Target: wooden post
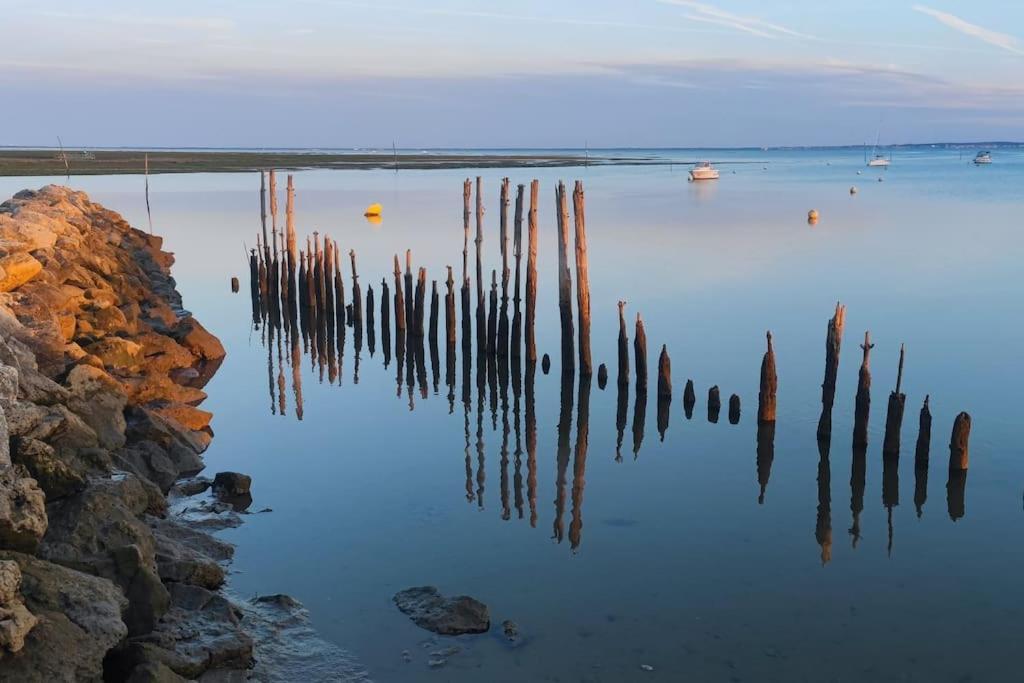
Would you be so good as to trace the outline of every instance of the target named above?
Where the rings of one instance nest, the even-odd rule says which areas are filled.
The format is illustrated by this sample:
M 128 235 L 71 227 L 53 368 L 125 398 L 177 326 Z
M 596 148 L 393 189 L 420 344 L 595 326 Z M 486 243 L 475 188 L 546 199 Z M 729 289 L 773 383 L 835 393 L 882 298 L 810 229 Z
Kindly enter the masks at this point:
M 404 285 L 405 289 L 405 304 L 406 326 L 407 334 L 411 335 L 415 335 L 416 331 L 415 317 L 416 317 L 414 281 L 411 268 L 411 250 L 407 249 L 405 257 L 406 264 L 405 269 L 405 281 Z
M 470 207 L 472 191 L 472 185 L 470 179 L 467 178 L 464 182 L 463 192 L 464 208 L 463 216 L 464 220 L 464 242 L 463 257 L 462 282 L 468 281 L 468 246 L 470 231 L 470 220 L 471 212 Z
M 647 367 L 647 341 L 643 322 L 639 313 L 637 313 L 636 319 L 634 339 L 634 350 L 636 374 L 636 383 L 638 395 L 641 391 L 646 392 L 648 376 Z
M 592 374 L 591 344 L 590 339 L 591 319 L 588 255 L 587 249 L 584 190 L 582 181 L 576 180 L 573 196 L 575 227 L 575 252 L 577 276 L 577 299 L 579 326 L 579 356 L 581 375 L 588 376 Z
M 287 177 L 286 194 L 286 242 L 288 254 L 290 272 L 294 275 L 296 268 L 298 259 L 297 240 L 294 222 L 295 193 L 293 181 L 293 177 L 290 173 Z
M 362 314 L 362 301 L 360 283 L 359 285 L 356 263 L 356 252 L 350 249 L 350 254 L 352 274 L 352 302 L 354 337 L 357 344 L 361 341 L 361 336 L 363 319 Z
M 391 355 L 390 312 L 390 293 L 386 278 L 382 278 L 381 287 L 380 313 L 382 337 L 382 347 L 385 368 L 389 366 Z
M 560 182 L 556 188 L 556 205 L 558 225 L 558 263 L 559 285 L 559 303 L 561 331 L 562 372 L 574 373 L 575 367 L 571 295 L 572 291 L 572 278 L 568 263 L 569 233 L 569 213 L 564 183 Z
M 521 288 L 522 227 L 523 221 L 524 199 L 525 186 L 520 183 L 517 187 L 517 193 L 515 207 L 513 241 L 515 265 L 513 305 L 514 310 L 512 324 L 512 334 L 510 351 L 512 359 L 519 359 L 521 355 L 522 333 L 521 300 L 520 294 Z
M 509 299 L 508 292 L 510 276 L 509 260 L 508 209 L 510 202 L 510 183 L 509 178 L 505 177 L 502 182 L 500 190 L 500 248 L 502 263 L 500 311 L 497 327 L 497 354 L 503 357 L 507 356 L 509 340 L 508 315 L 508 307 Z
M 969 439 L 972 421 L 970 415 L 965 412 L 960 412 L 955 419 L 950 440 L 950 454 L 949 467 L 951 471 L 967 471 L 969 463 Z
M 535 318 L 537 294 L 537 248 L 538 236 L 537 213 L 539 194 L 539 181 L 535 179 L 531 182 L 530 205 L 528 216 L 528 254 L 526 284 L 526 321 L 525 334 L 527 357 L 528 363 L 536 363 L 537 355 L 535 335 Z
M 482 196 L 482 178 L 477 175 L 476 182 L 476 236 L 475 240 L 476 250 L 476 272 L 477 300 L 476 317 L 478 349 L 482 355 L 485 351 L 487 343 L 486 322 L 482 261 L 483 223 L 484 210 Z
M 664 345 L 660 353 L 658 368 L 658 396 L 671 396 L 672 392 L 671 373 L 671 361 L 667 349 L 667 345 Z
M 437 343 L 439 308 L 439 297 L 437 289 L 437 284 L 436 280 L 432 280 L 431 285 L 431 294 L 429 316 L 429 337 L 435 345 Z M 421 270 L 425 275 L 425 270 Z
M 396 331 L 396 336 L 404 338 L 406 334 L 406 314 L 402 288 L 402 275 L 397 254 L 394 257 L 394 275 L 395 291 L 394 300 Z
M 230 278 L 231 289 L 232 293 L 238 293 L 240 288 L 239 278 L 234 276 Z
M 929 404 L 929 396 L 926 395 L 919 417 L 919 432 L 916 444 L 915 455 L 915 468 L 927 468 L 929 464 L 930 441 L 932 420 Z
M 497 277 L 496 270 L 492 270 L 492 281 L 489 298 L 489 313 L 487 323 L 487 337 L 486 350 L 488 355 L 492 356 L 496 355 L 497 347 L 497 308 L 498 304 L 497 281 Z
M 870 341 L 870 332 L 866 330 L 864 342 L 861 346 L 863 353 L 862 364 L 859 371 L 858 386 L 855 401 L 855 420 L 853 442 L 855 448 L 866 448 L 868 442 L 867 433 L 870 408 L 870 389 L 871 383 L 870 360 L 870 352 L 874 345 Z
M 846 307 L 837 302 L 834 316 L 828 321 L 826 344 L 826 362 L 824 379 L 822 385 L 822 410 L 817 430 L 817 437 L 822 440 L 831 437 L 831 418 L 837 381 L 840 353 L 845 321 Z
M 414 319 L 413 334 L 418 338 L 424 338 L 425 297 L 426 279 L 426 269 L 421 267 L 418 272 L 418 276 L 414 304 L 415 308 Z
M 366 324 L 368 347 L 371 358 L 375 353 L 375 304 L 372 284 L 368 286 L 366 298 Z
M 720 388 L 716 385 L 709 388 L 708 401 L 708 419 L 710 423 L 718 423 L 721 407 Z
M 767 349 L 762 361 L 760 382 L 758 420 L 762 423 L 774 422 L 776 418 L 776 403 L 777 381 L 775 358 L 772 342 L 772 336 L 770 331 L 766 333 L 767 339 Z
M 624 314 L 624 309 L 627 302 L 618 300 L 619 324 L 619 330 L 617 347 L 618 355 L 617 384 L 621 387 L 628 386 L 629 380 L 629 360 L 628 339 Z
M 336 320 L 339 330 L 344 330 L 346 323 L 346 316 L 345 293 L 341 268 L 341 261 L 342 257 L 337 242 L 332 240 L 332 245 L 334 276 Z M 344 351 L 340 347 L 339 343 L 339 352 Z
M 685 416 L 688 420 L 692 418 L 693 410 L 695 406 L 696 398 L 693 380 L 688 378 L 684 390 L 683 403 Z
M 269 176 L 270 208 L 272 223 L 271 231 L 273 251 L 275 255 L 278 253 L 277 232 L 277 215 L 278 211 L 277 200 L 277 191 L 275 170 L 269 169 Z
M 896 389 L 889 395 L 883 445 L 883 458 L 890 459 L 898 459 L 901 441 L 901 430 L 904 412 L 906 396 L 901 390 L 905 355 L 905 346 L 901 344 Z
M 451 266 L 447 266 L 447 270 L 448 276 L 446 281 L 447 289 L 445 307 L 446 305 L 446 342 L 448 346 L 453 348 L 456 342 L 456 323 L 455 319 L 456 315 L 454 289 L 454 280 Z
M 735 425 L 740 421 L 741 411 L 740 397 L 736 394 L 731 394 L 729 402 L 729 423 Z
M 267 229 L 266 186 L 266 174 L 261 169 L 260 174 L 260 199 L 261 221 L 263 242 L 263 246 L 266 253 L 266 260 L 269 261 L 269 243 Z

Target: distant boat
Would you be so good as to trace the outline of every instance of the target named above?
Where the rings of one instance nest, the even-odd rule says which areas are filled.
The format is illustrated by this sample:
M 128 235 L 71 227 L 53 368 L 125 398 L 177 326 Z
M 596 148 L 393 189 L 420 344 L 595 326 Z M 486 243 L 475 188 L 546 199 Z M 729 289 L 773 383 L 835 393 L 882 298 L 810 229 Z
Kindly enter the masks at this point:
M 691 181 L 702 180 L 712 180 L 719 179 L 719 171 L 712 166 L 710 161 L 703 161 L 697 163 L 689 172 L 689 177 Z
M 990 151 L 979 151 L 974 159 L 974 164 L 979 165 L 992 164 L 992 159 Z
M 880 141 L 880 125 L 876 137 L 876 141 L 875 145 L 872 149 L 872 156 L 870 160 L 865 159 L 867 167 L 880 167 L 887 168 L 891 163 L 891 155 L 887 158 L 884 154 L 878 153 L 877 149 Z M 865 158 L 866 156 L 866 143 L 865 145 Z

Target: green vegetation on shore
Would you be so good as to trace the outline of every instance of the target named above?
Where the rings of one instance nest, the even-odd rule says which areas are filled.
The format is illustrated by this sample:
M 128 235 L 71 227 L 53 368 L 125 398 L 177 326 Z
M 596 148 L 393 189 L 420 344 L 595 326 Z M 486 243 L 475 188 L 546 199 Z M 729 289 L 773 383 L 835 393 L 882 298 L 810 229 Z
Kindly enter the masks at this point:
M 328 168 L 339 169 L 395 169 L 426 169 L 540 167 L 563 167 L 589 165 L 650 164 L 658 161 L 642 157 L 587 157 L 571 154 L 456 154 L 448 153 L 398 154 L 287 152 L 120 150 L 85 152 L 78 150 L 66 150 L 63 155 L 55 149 L 19 150 L 0 150 L 0 176 L 41 176 L 139 174 L 144 172 L 147 153 L 149 173 L 241 172 L 271 168 L 286 169 Z

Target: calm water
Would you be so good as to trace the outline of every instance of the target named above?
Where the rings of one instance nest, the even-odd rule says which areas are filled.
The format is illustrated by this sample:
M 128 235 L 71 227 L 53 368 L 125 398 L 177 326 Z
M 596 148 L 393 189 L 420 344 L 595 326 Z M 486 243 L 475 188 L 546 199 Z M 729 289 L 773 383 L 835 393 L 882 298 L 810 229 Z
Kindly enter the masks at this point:
M 179 258 L 174 270 L 187 305 L 228 348 L 228 359 L 208 388 L 216 438 L 206 457 L 210 472 L 234 468 L 254 475 L 254 509 L 273 508 L 223 535 L 239 545 L 231 585 L 240 595 L 286 591 L 305 602 L 322 634 L 354 653 L 377 680 L 1019 681 L 1019 631 L 1024 608 L 1018 577 L 1024 565 L 1024 466 L 1018 414 L 1024 328 L 1019 292 L 1024 154 L 1000 151 L 990 168 L 976 168 L 950 151 L 903 153 L 885 173 L 867 172 L 860 151 L 758 152 L 714 152 L 724 173 L 717 184 L 688 184 L 682 167 L 613 167 L 485 172 L 485 270 L 498 266 L 499 181 L 541 179 L 538 346 L 555 364 L 549 376 L 536 372 L 533 404 L 500 381 L 479 388 L 474 356 L 466 410 L 460 345 L 453 404 L 449 403 L 442 344 L 437 392 L 426 353 L 426 394 L 397 384 L 395 359 L 385 370 L 379 328 L 373 357 L 363 343 L 356 385 L 353 333 L 347 335 L 339 384 L 302 357 L 303 417 L 297 420 L 291 370 L 285 356 L 285 414 L 270 393 L 264 331 L 253 329 L 243 248 L 260 228 L 255 174 L 151 177 L 154 227 Z M 392 255 L 412 248 L 414 263 L 441 282 L 446 263 L 461 269 L 462 203 L 460 171 L 297 172 L 299 235 L 318 229 L 357 251 L 363 291 L 390 276 Z M 613 377 L 604 391 L 559 382 L 554 185 L 559 178 L 586 181 L 595 364 L 607 362 Z M 428 654 L 450 644 L 416 627 L 390 603 L 395 591 L 421 583 L 475 596 L 491 606 L 492 634 L 456 639 L 463 650 L 439 670 L 428 669 Z M 620 462 L 616 457 L 618 399 L 614 378 L 618 299 L 645 318 L 652 376 L 640 447 L 634 456 L 636 391 L 629 387 Z M 829 457 L 821 458 L 816 440 L 826 325 L 838 299 L 849 306 Z M 771 460 L 757 442 L 756 391 L 766 328 L 774 333 L 779 377 L 778 419 Z M 975 418 L 963 516 L 953 522 L 946 497 L 948 440 L 954 415 L 964 409 Z M 863 480 L 850 449 L 860 337 L 872 332 L 873 406 Z M 900 342 L 907 347 L 902 458 L 883 483 L 881 439 L 887 393 L 894 386 Z M 139 226 L 146 226 L 141 177 L 76 178 L 74 183 Z M 652 374 L 662 343 L 672 354 L 675 394 L 662 439 Z M 926 483 L 913 470 L 917 414 L 926 393 L 934 416 L 932 462 Z M 706 392 L 714 384 L 743 400 L 740 424 L 707 421 Z M 692 420 L 683 415 L 682 387 L 692 377 L 699 398 Z M 514 649 L 502 641 L 500 622 L 516 621 L 524 640 Z M 360 215 L 373 200 L 384 204 L 384 223 L 371 226 Z M 42 179 L 2 179 L 3 194 L 43 184 Z M 536 456 L 527 454 L 527 410 L 536 415 Z M 584 459 L 578 449 L 581 409 L 590 436 Z M 242 278 L 242 293 L 229 293 L 231 275 Z M 816 227 L 805 222 L 810 207 L 822 214 Z M 531 522 L 531 471 L 535 478 L 535 521 Z M 270 380 L 279 373 L 274 345 Z

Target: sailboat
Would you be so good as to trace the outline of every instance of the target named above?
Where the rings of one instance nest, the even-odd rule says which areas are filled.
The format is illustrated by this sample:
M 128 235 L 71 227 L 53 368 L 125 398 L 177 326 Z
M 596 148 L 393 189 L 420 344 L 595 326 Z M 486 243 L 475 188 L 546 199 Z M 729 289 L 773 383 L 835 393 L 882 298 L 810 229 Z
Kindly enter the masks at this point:
M 880 138 L 880 126 L 876 138 L 876 143 L 872 150 L 872 156 L 870 160 L 865 159 L 867 167 L 880 167 L 885 168 L 889 166 L 891 162 L 891 154 L 888 158 L 883 154 L 877 151 Z M 866 156 L 866 144 L 865 146 L 865 158 Z

